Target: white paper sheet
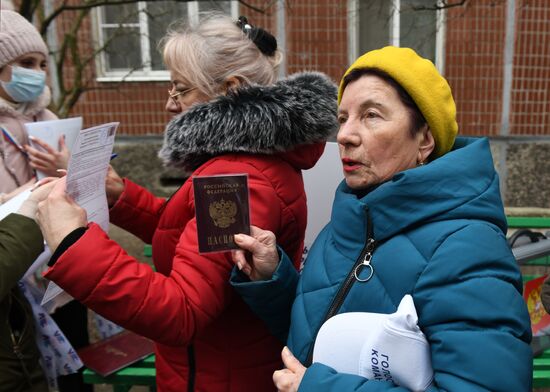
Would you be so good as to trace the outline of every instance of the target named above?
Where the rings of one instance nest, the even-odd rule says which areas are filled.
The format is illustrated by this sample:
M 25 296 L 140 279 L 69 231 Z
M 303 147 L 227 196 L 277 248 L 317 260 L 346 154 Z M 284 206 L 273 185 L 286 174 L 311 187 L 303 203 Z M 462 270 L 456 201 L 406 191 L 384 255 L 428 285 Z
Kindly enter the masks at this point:
M 16 213 L 19 209 L 24 201 L 30 196 L 31 190 L 27 189 L 12 198 L 6 202 L 0 205 L 0 220 L 4 219 L 4 218 L 11 213 Z
M 106 197 L 105 186 L 106 176 L 113 148 L 116 131 L 119 122 L 106 124 L 86 129 L 81 131 L 73 148 L 67 175 L 67 192 L 80 206 L 86 210 L 88 221 L 97 223 L 107 233 L 109 223 L 108 206 Z M 41 304 L 42 306 L 64 292 L 55 282 L 50 282 Z
M 29 135 L 40 139 L 57 150 L 60 136 L 65 135 L 65 142 L 69 150 L 72 151 L 73 146 L 82 128 L 82 117 L 74 117 L 72 118 L 26 123 L 25 126 Z M 37 175 L 38 179 L 42 179 L 47 175 L 37 170 Z M 31 140 L 30 142 L 32 147 L 42 150 L 42 148 Z
M 113 148 L 116 131 L 119 123 L 108 123 L 81 131 L 76 143 L 73 147 L 72 155 L 69 164 L 67 176 L 67 193 L 82 207 L 87 211 L 88 221 L 97 223 L 103 230 L 107 231 L 109 223 L 108 208 L 105 190 L 105 180 Z

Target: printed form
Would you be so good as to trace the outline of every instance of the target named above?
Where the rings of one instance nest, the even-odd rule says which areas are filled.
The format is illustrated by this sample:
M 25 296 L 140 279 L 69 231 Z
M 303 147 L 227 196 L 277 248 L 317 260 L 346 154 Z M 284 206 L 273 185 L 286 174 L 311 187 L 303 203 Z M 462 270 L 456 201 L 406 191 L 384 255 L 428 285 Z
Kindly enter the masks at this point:
M 67 172 L 67 192 L 75 201 L 79 205 L 86 210 L 88 221 L 96 223 L 107 233 L 109 225 L 109 216 L 105 188 L 106 177 L 113 148 L 116 131 L 119 123 L 113 122 L 82 130 L 73 146 Z M 41 304 L 44 305 L 62 293 L 66 297 L 64 302 L 73 299 L 53 282 L 50 281 Z

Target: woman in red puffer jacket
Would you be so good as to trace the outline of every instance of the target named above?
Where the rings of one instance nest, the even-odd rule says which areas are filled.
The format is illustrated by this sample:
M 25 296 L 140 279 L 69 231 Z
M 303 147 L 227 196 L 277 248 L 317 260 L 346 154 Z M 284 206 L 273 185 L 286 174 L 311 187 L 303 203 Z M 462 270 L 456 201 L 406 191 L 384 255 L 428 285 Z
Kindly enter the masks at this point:
M 190 178 L 169 200 L 155 197 L 143 188 L 111 172 L 108 181 L 108 195 L 111 206 L 111 221 L 152 244 L 156 271 L 130 257 L 95 224 L 88 224 L 83 210 L 62 193 L 63 182 L 40 207 L 40 223 L 49 246 L 55 251 L 45 276 L 58 284 L 78 300 L 119 325 L 156 341 L 157 387 L 159 391 L 273 391 L 272 372 L 280 367 L 281 343 L 271 335 L 264 324 L 253 314 L 228 284 L 232 263 L 230 253 L 199 254 L 192 182 Z M 336 88 L 327 77 L 318 73 L 303 73 L 275 83 L 280 58 L 275 39 L 264 30 L 250 26 L 243 18 L 236 24 L 226 17 L 215 15 L 202 20 L 197 27 L 168 35 L 164 45 L 164 60 L 171 73 L 172 87 L 166 109 L 178 115 L 167 125 L 161 156 L 167 164 L 178 167 L 194 176 L 247 173 L 250 197 L 251 223 L 275 232 L 282 246 L 292 256 L 296 267 L 300 262 L 306 225 L 306 200 L 301 171 L 312 167 L 323 152 L 325 139 L 336 130 Z

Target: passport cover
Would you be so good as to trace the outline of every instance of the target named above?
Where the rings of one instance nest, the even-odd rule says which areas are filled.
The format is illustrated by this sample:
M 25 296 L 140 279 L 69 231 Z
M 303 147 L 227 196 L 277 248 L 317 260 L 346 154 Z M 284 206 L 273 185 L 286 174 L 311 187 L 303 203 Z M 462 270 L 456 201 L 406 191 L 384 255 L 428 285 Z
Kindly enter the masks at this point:
M 239 233 L 250 234 L 250 229 L 248 183 L 248 174 L 237 174 L 235 175 L 203 176 L 193 176 L 193 182 L 199 253 L 221 252 L 240 248 L 234 243 L 233 235 Z
M 104 377 L 109 375 L 138 361 L 152 354 L 154 350 L 154 345 L 152 341 L 142 336 L 126 330 L 107 338 L 77 350 L 77 353 L 85 366 Z

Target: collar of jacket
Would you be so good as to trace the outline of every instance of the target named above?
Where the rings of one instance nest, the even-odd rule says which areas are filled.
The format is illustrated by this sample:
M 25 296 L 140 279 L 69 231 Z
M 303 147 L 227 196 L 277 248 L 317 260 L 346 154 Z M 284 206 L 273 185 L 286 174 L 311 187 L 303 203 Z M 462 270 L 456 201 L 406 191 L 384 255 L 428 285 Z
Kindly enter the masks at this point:
M 37 100 L 33 102 L 25 104 L 23 103 L 16 105 L 11 104 L 4 99 L 0 98 L 0 115 L 4 116 L 17 117 L 21 116 L 21 115 L 29 117 L 36 115 L 42 111 L 47 108 L 51 101 L 51 93 L 49 87 L 45 86 L 43 93 L 39 96 Z
M 335 84 L 324 74 L 313 72 L 295 74 L 270 86 L 248 86 L 228 95 L 220 96 L 204 104 L 199 104 L 171 120 L 165 130 L 163 146 L 158 155 L 167 165 L 179 167 L 191 172 L 211 157 L 234 152 L 269 154 L 288 151 L 300 145 L 317 143 L 325 140 L 338 129 L 336 96 L 337 92 Z

